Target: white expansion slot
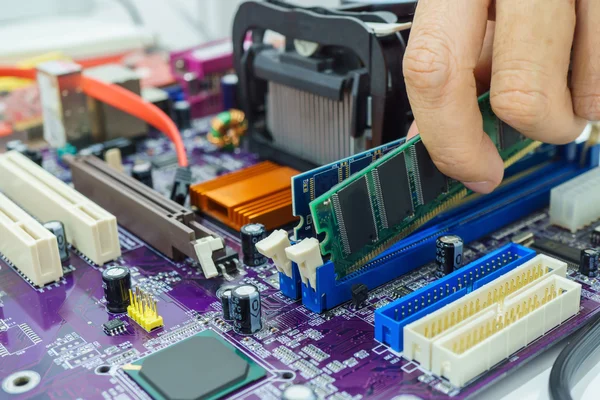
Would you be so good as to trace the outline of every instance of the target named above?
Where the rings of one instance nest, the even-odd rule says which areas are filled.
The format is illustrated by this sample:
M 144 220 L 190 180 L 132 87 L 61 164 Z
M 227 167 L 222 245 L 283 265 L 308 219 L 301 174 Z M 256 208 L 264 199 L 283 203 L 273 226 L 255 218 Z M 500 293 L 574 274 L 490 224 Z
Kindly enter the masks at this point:
M 38 287 L 59 280 L 63 275 L 57 240 L 53 234 L 0 192 L 0 253 L 31 282 Z
M 64 225 L 68 241 L 83 254 L 95 263 L 101 265 L 120 256 L 121 252 L 119 243 L 116 218 L 84 196 L 21 154 L 14 151 L 0 155 L 0 190 L 6 194 L 20 206 L 40 221 L 45 222 L 53 220 L 61 221 Z
M 570 180 L 556 187 L 551 190 L 550 205 L 549 215 L 551 223 L 567 229 L 574 233 L 585 226 L 590 224 L 600 218 L 600 201 L 598 201 L 600 194 L 600 168 L 595 168 Z
M 566 263 L 544 255 L 538 255 L 520 266 L 476 290 L 430 314 L 404 327 L 404 337 L 403 356 L 407 359 L 419 362 L 423 368 L 430 370 L 433 343 L 441 337 L 459 328 L 464 321 L 502 301 L 508 296 L 525 290 L 550 275 L 556 275 L 565 277 L 567 267 Z
M 465 385 L 471 380 L 496 365 L 579 312 L 581 291 L 581 285 L 557 275 L 551 275 L 536 284 L 505 298 L 503 302 L 466 321 L 458 329 L 443 335 L 433 343 L 431 373 L 446 378 L 454 385 L 460 387 Z

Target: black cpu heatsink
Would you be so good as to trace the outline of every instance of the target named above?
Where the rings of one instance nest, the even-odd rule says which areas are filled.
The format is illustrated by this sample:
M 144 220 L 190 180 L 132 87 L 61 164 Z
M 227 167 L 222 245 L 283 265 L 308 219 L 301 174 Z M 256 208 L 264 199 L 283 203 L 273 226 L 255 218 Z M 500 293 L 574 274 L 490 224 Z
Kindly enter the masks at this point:
M 338 9 L 297 7 L 281 1 L 258 2 L 250 1 L 239 6 L 233 26 L 234 62 L 239 79 L 241 105 L 248 117 L 251 149 L 266 158 L 301 169 L 308 169 L 334 161 L 404 136 L 411 119 L 411 115 L 403 80 L 402 63 L 407 32 L 401 23 L 411 18 L 383 10 L 380 5 L 372 12 L 367 5 L 345 5 Z M 279 48 L 265 41 L 267 31 L 277 32 L 284 40 Z M 405 3 L 403 10 L 409 9 Z

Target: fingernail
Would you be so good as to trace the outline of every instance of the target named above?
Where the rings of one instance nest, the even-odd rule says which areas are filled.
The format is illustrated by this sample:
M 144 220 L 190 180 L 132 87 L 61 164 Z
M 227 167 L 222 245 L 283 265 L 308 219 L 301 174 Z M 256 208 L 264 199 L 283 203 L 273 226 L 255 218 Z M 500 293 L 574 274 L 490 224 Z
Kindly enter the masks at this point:
M 495 186 L 492 182 L 486 181 L 482 181 L 480 182 L 463 182 L 464 185 L 469 189 L 475 192 L 485 194 L 492 192 L 494 190 Z
M 415 122 L 413 122 L 410 127 L 406 136 L 406 140 L 408 140 L 414 137 L 419 133 L 418 128 Z

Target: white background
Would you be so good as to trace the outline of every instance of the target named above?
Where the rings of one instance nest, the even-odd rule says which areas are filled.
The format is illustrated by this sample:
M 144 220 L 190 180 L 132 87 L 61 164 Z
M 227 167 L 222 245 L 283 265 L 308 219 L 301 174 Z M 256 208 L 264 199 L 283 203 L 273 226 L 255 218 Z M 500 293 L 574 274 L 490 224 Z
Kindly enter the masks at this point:
M 190 47 L 203 41 L 225 37 L 230 35 L 232 18 L 238 5 L 243 0 L 131 0 L 136 6 L 147 27 L 157 34 L 158 43 L 162 46 L 171 49 L 180 49 Z M 30 18 L 42 18 L 59 15 L 64 16 L 69 15 L 76 16 L 81 19 L 90 19 L 115 23 L 131 24 L 131 20 L 117 0 L 0 0 L 0 34 L 5 22 L 10 22 L 26 16 Z M 339 0 L 294 0 L 294 4 L 329 6 L 338 4 Z M 194 27 L 187 20 L 197 21 L 198 25 L 203 22 L 199 33 L 198 26 Z M 0 43 L 0 52 L 2 48 Z

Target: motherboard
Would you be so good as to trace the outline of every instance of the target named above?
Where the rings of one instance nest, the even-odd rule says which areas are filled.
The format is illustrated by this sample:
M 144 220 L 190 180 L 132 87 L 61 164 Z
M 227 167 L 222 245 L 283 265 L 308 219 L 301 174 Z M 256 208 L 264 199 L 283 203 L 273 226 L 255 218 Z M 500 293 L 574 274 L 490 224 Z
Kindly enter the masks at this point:
M 416 3 L 393 8 L 390 2 L 349 3 L 340 8 L 302 7 L 282 1 L 242 1 L 233 19 L 231 37 L 169 54 L 149 48 L 134 61 L 128 55 L 97 64 L 51 54 L 24 64 L 0 66 L 0 76 L 16 86 L 0 97 L 0 399 L 194 400 L 198 399 L 347 400 L 370 399 L 416 400 L 481 398 L 489 388 L 562 340 L 600 328 L 600 124 L 592 124 L 589 138 L 559 146 L 531 140 L 496 116 L 487 93 L 478 98 L 483 127 L 504 162 L 504 180 L 492 193 L 481 196 L 440 171 L 419 135 L 407 136 L 413 119 L 402 75 L 402 61 Z M 152 68 L 139 71 L 140 58 L 155 58 L 172 79 L 164 83 Z M 589 340 L 572 340 L 587 352 Z
M 435 262 L 412 266 L 412 271 L 370 292 L 362 303 L 347 302 L 320 314 L 310 311 L 298 300 L 292 300 L 280 292 L 278 271 L 271 261 L 259 266 L 237 265 L 235 269 L 215 279 L 206 279 L 198 265 L 190 260 L 175 263 L 122 227 L 118 228 L 121 256 L 101 268 L 70 246 L 69 262 L 63 264 L 64 276 L 59 282 L 38 289 L 28 283 L 4 259 L 0 265 L 0 373 L 4 398 L 58 399 L 63 398 L 143 399 L 164 397 L 152 395 L 154 386 L 136 378 L 136 362 L 154 355 L 167 357 L 154 365 L 158 375 L 168 374 L 171 368 L 193 371 L 172 390 L 186 392 L 208 379 L 216 390 L 204 395 L 208 398 L 257 399 L 278 399 L 291 383 L 309 386 L 319 398 L 337 399 L 387 398 L 409 394 L 420 399 L 447 398 L 469 398 L 507 374 L 512 373 L 538 354 L 572 333 L 600 310 L 600 281 L 578 273 L 578 260 L 569 259 L 561 250 L 568 249 L 578 255 L 580 250 L 590 247 L 594 225 L 572 233 L 551 224 L 548 210 L 541 209 L 479 240 L 466 243 L 463 254 L 465 265 L 513 242 L 532 246 L 541 243 L 540 252 L 557 255 L 568 262 L 567 278 L 582 285 L 581 307 L 578 314 L 533 342 L 466 386 L 461 388 L 423 368 L 420 364 L 403 358 L 402 354 L 374 339 L 375 310 L 427 286 L 443 276 Z M 117 266 L 126 266 L 130 269 L 132 285 L 153 296 L 156 309 L 163 319 L 163 326 L 149 332 L 126 315 L 108 313 L 102 282 L 102 271 Z M 219 293 L 221 286 L 249 283 L 258 289 L 262 305 L 261 330 L 251 335 L 237 333 L 231 321 L 224 320 Z M 257 163 L 257 157 L 240 150 L 230 153 L 219 152 L 200 134 L 191 134 L 184 140 L 191 150 L 194 180 L 201 181 Z M 168 140 L 155 136 L 138 143 L 136 152 L 123 160 L 126 170 L 136 160 L 167 159 L 173 156 Z M 163 351 L 199 338 L 215 340 L 222 349 L 174 360 L 174 366 Z M 43 167 L 66 182 L 70 180 L 70 173 L 53 150 L 44 150 Z M 175 170 L 175 160 L 154 170 L 155 188 L 167 195 Z M 227 245 L 239 253 L 241 242 L 237 232 L 204 218 L 201 223 L 223 236 Z M 219 351 L 239 354 L 226 371 L 210 371 Z M 242 381 L 235 376 L 235 363 L 240 361 L 248 369 Z

